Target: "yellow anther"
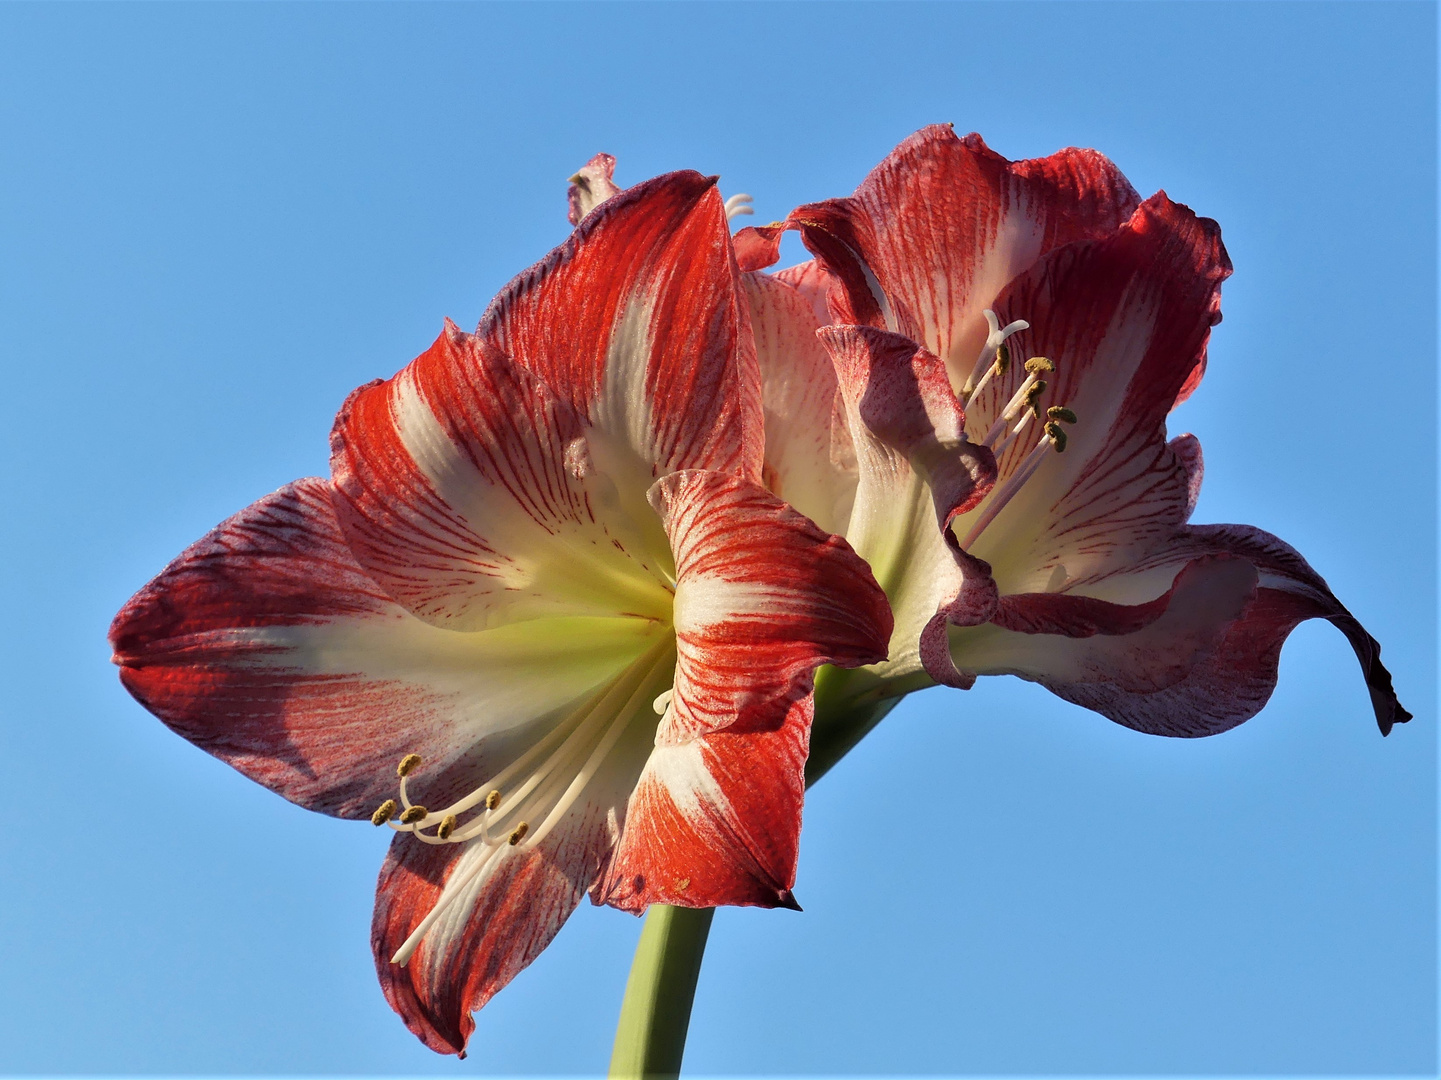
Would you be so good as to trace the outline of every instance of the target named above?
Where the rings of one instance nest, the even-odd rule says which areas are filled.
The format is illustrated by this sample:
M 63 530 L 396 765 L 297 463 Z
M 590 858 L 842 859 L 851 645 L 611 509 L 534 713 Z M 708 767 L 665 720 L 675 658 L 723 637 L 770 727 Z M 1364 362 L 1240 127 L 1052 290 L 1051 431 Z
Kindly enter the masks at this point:
M 1067 437 L 1066 433 L 1057 422 L 1051 421 L 1045 425 L 1045 432 L 1053 441 L 1055 448 L 1058 453 L 1064 452 L 1067 442 Z
M 1047 417 L 1052 421 L 1060 421 L 1069 424 L 1075 424 L 1077 421 L 1077 416 L 1071 409 L 1059 406 L 1053 406 L 1047 409 Z
M 510 835 L 508 843 L 512 846 L 518 845 L 529 829 L 528 823 L 522 821 Z
M 412 753 L 404 756 L 397 767 L 397 776 L 404 778 L 417 767 L 421 764 L 422 760 L 420 756 Z
M 1026 396 L 1026 405 L 1033 410 L 1038 419 L 1044 419 L 1044 414 L 1040 404 L 1040 398 L 1047 387 L 1046 381 L 1038 379 L 1030 388 Z
M 378 826 L 382 825 L 391 819 L 395 812 L 397 807 L 395 800 L 391 799 L 384 802 L 375 810 L 370 819 L 373 825 Z
M 1003 343 L 998 346 L 995 364 L 997 374 L 1004 375 L 1009 367 L 1010 361 L 1010 352 L 1008 346 Z
M 1051 372 L 1055 371 L 1055 364 L 1049 359 L 1045 357 L 1032 357 L 1025 362 L 1024 367 L 1027 372 L 1031 374 L 1039 374 L 1043 372 Z
M 437 835 L 441 840 L 448 839 L 453 832 L 457 823 L 456 815 L 447 815 L 440 824 L 437 831 Z
M 496 809 L 500 803 L 501 799 L 501 792 L 498 790 L 492 790 L 487 796 L 485 800 L 485 808 L 492 811 Z
M 412 824 L 426 817 L 428 812 L 424 806 L 411 806 L 404 810 L 399 817 L 399 821 L 403 824 Z

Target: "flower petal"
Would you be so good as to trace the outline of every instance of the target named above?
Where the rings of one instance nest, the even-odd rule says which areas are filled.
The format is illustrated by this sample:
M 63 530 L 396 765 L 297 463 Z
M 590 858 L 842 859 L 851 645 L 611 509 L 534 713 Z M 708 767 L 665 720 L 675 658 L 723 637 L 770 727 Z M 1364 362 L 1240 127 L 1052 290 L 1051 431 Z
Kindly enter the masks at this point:
M 765 426 L 765 484 L 770 490 L 812 520 L 825 532 L 845 534 L 857 483 L 855 458 L 831 359 L 816 337 L 817 323 L 810 304 L 798 291 L 769 275 L 752 273 L 742 276 L 761 375 Z
M 506 287 L 489 306 L 477 332 L 485 341 L 539 377 L 590 426 L 591 455 L 637 509 L 644 507 L 644 493 L 656 476 L 677 469 L 706 468 L 735 472 L 760 481 L 762 440 L 759 379 L 744 328 L 744 314 L 725 211 L 713 179 L 681 171 L 646 181 L 611 197 L 583 220 L 569 240 Z
M 605 153 L 597 153 L 571 179 L 567 194 L 569 223 L 576 225 L 597 206 L 623 190 L 612 182 L 616 161 L 613 156 Z
M 838 284 L 833 275 L 826 271 L 818 260 L 813 259 L 773 273 L 773 277 L 795 289 L 809 302 L 815 314 L 818 325 L 822 326 L 832 324 L 828 299 L 831 289 Z
M 1070 407 L 1080 420 L 1069 428 L 1066 452 L 1048 454 L 1037 471 L 967 549 L 992 565 L 1003 592 L 1055 591 L 1047 583 L 1058 573 L 1071 591 L 1130 568 L 1173 535 L 1190 514 L 1195 476 L 1193 446 L 1166 444 L 1165 417 L 1203 362 L 1211 327 L 1219 320 L 1219 289 L 1231 269 L 1216 225 L 1159 194 L 1142 205 L 1122 229 L 1104 240 L 1074 244 L 1050 254 L 1009 286 L 995 304 L 1002 321 L 1024 312 L 1033 329 L 1025 332 L 1027 348 L 1054 361 L 1040 405 Z M 982 439 L 1025 374 L 1015 362 L 1007 374 L 994 380 L 968 404 L 967 427 L 973 437 Z M 999 493 L 1037 441 L 1040 424 L 1034 424 L 999 457 Z M 991 508 L 983 503 L 956 526 L 963 539 Z
M 1155 695 L 1182 682 L 1219 647 L 1230 627 L 1256 595 L 1257 570 L 1248 560 L 1231 556 L 1217 555 L 1198 557 L 1182 567 L 1165 595 L 1143 605 L 1130 606 L 1063 594 L 1028 594 L 1003 596 L 991 624 L 950 629 L 951 654 L 958 669 L 976 674 L 1016 674 L 1111 717 L 1103 705 L 1110 694 Z
M 870 173 L 852 197 L 799 207 L 789 218 L 800 226 L 805 243 L 845 286 L 838 320 L 898 330 L 943 358 L 955 388 L 960 387 L 976 362 L 987 333 L 982 314 L 1004 286 L 1050 251 L 1076 240 L 1106 236 L 1124 222 L 1140 200 L 1113 163 L 1095 151 L 1070 148 L 1044 158 L 1011 163 L 988 148 L 978 134 L 958 138 L 950 125 L 932 125 L 909 137 Z M 877 285 L 891 308 L 891 322 L 876 292 Z
M 592 432 L 537 377 L 482 341 L 449 325 L 431 348 L 392 379 L 356 390 L 341 410 L 332 435 L 332 461 L 341 523 L 355 555 L 368 574 L 418 618 L 455 630 L 475 630 L 542 615 L 636 615 L 659 618 L 669 609 L 670 558 L 666 540 L 647 509 L 639 519 L 627 512 L 609 479 L 592 461 Z
M 808 695 L 792 702 L 783 723 L 776 729 L 741 730 L 739 725 L 682 743 L 654 748 L 629 804 L 625 830 L 605 886 L 607 904 L 637 913 L 653 902 L 704 908 L 723 904 L 792 907 L 804 789 L 804 772 L 812 714 L 812 698 Z
M 372 944 L 378 977 L 388 1002 L 415 1035 L 433 1051 L 463 1055 L 475 1024 L 471 1015 L 520 972 L 548 945 L 593 883 L 613 844 L 604 818 L 592 818 L 555 832 L 537 848 L 489 847 L 479 844 L 431 846 L 403 833 L 395 837 L 379 876 L 372 930 Z M 447 891 L 459 891 L 403 967 L 390 959 Z
M 449 798 L 469 790 L 515 757 L 533 729 L 627 665 L 655 639 L 651 625 L 635 619 L 548 619 L 480 634 L 456 634 L 419 621 L 387 597 L 354 560 L 336 522 L 329 482 L 312 478 L 287 486 L 234 516 L 184 552 L 121 610 L 110 631 L 122 681 L 137 699 L 179 734 L 295 803 L 342 817 L 365 817 L 396 790 L 395 764 L 407 753 L 422 755 L 426 791 Z
M 788 227 L 780 222 L 769 225 L 745 227 L 737 231 L 732 238 L 739 269 L 743 271 L 757 271 L 767 268 L 779 260 L 781 238 Z
M 810 694 L 814 670 L 824 662 L 850 668 L 882 660 L 892 627 L 889 608 L 869 569 L 843 539 L 825 533 L 760 486 L 719 472 L 689 471 L 665 476 L 652 488 L 651 499 L 661 517 L 675 553 L 677 572 L 674 618 L 678 652 L 673 699 L 656 734 L 657 745 L 675 745 L 703 733 L 738 726 L 743 730 L 768 730 L 780 727 L 794 702 Z
M 830 326 L 818 333 L 833 358 L 858 458 L 859 484 L 847 536 L 871 566 L 890 600 L 895 619 L 889 662 L 893 675 L 924 669 L 936 680 L 958 686 L 970 685 L 968 678 L 951 667 L 944 641 L 945 625 L 985 621 L 994 609 L 997 594 L 987 566 L 961 549 L 947 525 L 983 498 L 995 477 L 995 466 L 989 450 L 965 441 L 963 415 L 940 360 L 905 337 L 868 327 Z

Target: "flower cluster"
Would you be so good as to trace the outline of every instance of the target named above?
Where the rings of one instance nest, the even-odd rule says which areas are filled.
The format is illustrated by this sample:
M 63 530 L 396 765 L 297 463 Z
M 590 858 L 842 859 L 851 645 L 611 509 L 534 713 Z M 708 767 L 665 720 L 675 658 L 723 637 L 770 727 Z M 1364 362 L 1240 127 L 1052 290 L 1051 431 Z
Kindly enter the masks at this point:
M 852 668 L 846 691 L 881 704 L 935 683 L 968 688 L 979 674 L 1016 674 L 1139 731 L 1178 736 L 1212 735 L 1255 715 L 1271 694 L 1283 640 L 1302 619 L 1329 618 L 1353 644 L 1383 733 L 1405 719 L 1373 641 L 1295 550 L 1250 526 L 1188 524 L 1202 477 L 1198 440 L 1166 437 L 1166 414 L 1198 386 L 1229 265 L 1216 224 L 1159 194 L 1143 201 L 1104 156 L 1080 149 L 1013 163 L 944 126 L 908 138 L 849 197 L 801 206 L 780 223 L 730 232 L 748 197 L 722 201 L 714 179 L 680 171 L 621 190 L 604 154 L 571 178 L 571 238 L 502 291 L 471 335 L 447 322 L 436 342 L 393 377 L 355 390 L 332 430 L 331 478 L 300 480 L 246 508 L 185 551 L 123 608 L 110 631 L 124 686 L 177 733 L 301 806 L 395 830 L 378 887 L 371 943 L 387 1000 L 432 1050 L 463 1054 L 476 1010 L 544 948 L 582 897 L 638 913 L 650 904 L 791 906 L 818 667 Z M 772 274 L 784 231 L 796 229 L 815 259 Z

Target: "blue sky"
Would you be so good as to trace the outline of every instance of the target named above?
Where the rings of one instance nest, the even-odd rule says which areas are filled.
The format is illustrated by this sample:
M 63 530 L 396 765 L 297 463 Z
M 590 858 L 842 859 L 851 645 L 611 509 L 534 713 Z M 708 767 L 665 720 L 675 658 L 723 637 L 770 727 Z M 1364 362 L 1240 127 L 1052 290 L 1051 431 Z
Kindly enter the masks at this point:
M 802 202 L 847 193 L 896 142 L 925 123 L 951 121 L 1013 158 L 1090 145 L 1112 156 L 1144 195 L 1159 188 L 1220 222 L 1234 263 L 1204 385 L 1171 424 L 1202 438 L 1208 473 L 1195 520 L 1256 523 L 1297 545 L 1377 637 L 1414 722 L 1381 739 L 1345 639 L 1326 625 L 1303 625 L 1285 650 L 1280 689 L 1261 716 L 1223 737 L 1185 742 L 1142 737 L 1011 678 L 913 697 L 811 794 L 794 912 L 722 911 L 697 995 L 687 1066 L 695 1073 L 1425 1073 L 1436 1070 L 1436 14 L 1432 4 L 994 4 L 969 5 L 0 6 L 0 352 L 11 405 L 1 431 L 5 596 L 1 749 L 13 779 L 0 936 L 0 1070 L 12 1073 L 585 1074 L 603 1068 L 639 921 L 584 905 L 547 953 L 481 1013 L 467 1062 L 431 1056 L 392 1017 L 376 988 L 368 945 L 370 904 L 385 837 L 293 808 L 173 736 L 122 693 L 103 636 L 112 613 L 175 553 L 228 514 L 295 477 L 325 473 L 331 417 L 350 387 L 392 373 L 433 341 L 445 316 L 471 326 L 498 287 L 565 237 L 564 178 L 599 149 L 616 154 L 622 184 L 677 167 L 720 173 L 724 192 L 749 191 L 763 222 Z

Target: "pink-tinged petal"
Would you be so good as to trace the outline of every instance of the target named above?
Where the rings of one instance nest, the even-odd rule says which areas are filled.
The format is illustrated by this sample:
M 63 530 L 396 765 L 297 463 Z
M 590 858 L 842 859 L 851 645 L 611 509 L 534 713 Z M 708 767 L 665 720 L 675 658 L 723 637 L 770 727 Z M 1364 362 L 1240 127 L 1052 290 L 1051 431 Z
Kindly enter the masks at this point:
M 779 260 L 781 238 L 788 227 L 780 222 L 771 225 L 746 227 L 737 231 L 732 238 L 738 267 L 743 272 L 759 271 L 773 265 Z
M 1132 187 L 1109 160 L 1094 151 L 1070 148 L 1041 159 L 1010 162 L 988 149 L 978 134 L 959 138 L 949 126 L 934 125 L 912 135 L 875 168 L 852 197 L 799 207 L 788 219 L 799 226 L 806 244 L 843 284 L 845 296 L 836 320 L 896 329 L 943 358 L 955 387 L 959 388 L 977 359 L 987 332 L 982 313 L 1005 285 L 1050 251 L 1074 241 L 1107 236 L 1124 222 L 1140 201 Z
M 742 730 L 740 725 L 675 745 L 658 746 L 653 751 L 629 804 L 624 833 L 606 884 L 606 903 L 637 913 L 652 902 L 697 907 L 725 904 L 792 907 L 804 789 L 804 772 L 812 714 L 812 698 L 808 695 L 793 702 L 780 727 Z
M 999 319 L 1028 318 L 1033 327 L 1024 333 L 1026 351 L 1053 360 L 1040 405 L 1071 407 L 1079 419 L 1068 431 L 1066 452 L 1049 454 L 1032 477 L 967 549 L 991 564 L 1004 592 L 1056 591 L 1054 577 L 1074 590 L 1127 570 L 1173 536 L 1187 518 L 1198 481 L 1198 450 L 1190 441 L 1167 445 L 1164 422 L 1181 389 L 1203 363 L 1211 328 L 1219 319 L 1220 286 L 1231 270 L 1216 224 L 1158 194 L 1140 207 L 1122 229 L 1104 240 L 1074 244 L 1051 253 L 1009 286 L 995 304 Z M 969 403 L 967 428 L 973 438 L 983 438 L 1026 374 L 1018 362 L 1005 375 L 994 380 Z M 999 456 L 999 493 L 1037 441 L 1040 424 L 1034 423 Z M 991 512 L 985 503 L 956 527 L 963 539 Z
M 762 383 L 762 397 L 765 420 L 765 464 L 763 475 L 766 487 L 816 523 L 823 531 L 845 534 L 857 483 L 854 452 L 830 356 L 815 335 L 818 326 L 810 304 L 798 291 L 769 275 L 754 273 L 743 277 Z
M 567 194 L 569 223 L 576 225 L 597 206 L 623 190 L 613 182 L 616 159 L 611 155 L 599 152 L 571 178 Z
M 478 339 L 449 325 L 430 349 L 392 379 L 357 389 L 342 408 L 332 435 L 332 462 L 341 524 L 358 561 L 386 592 L 419 618 L 454 630 L 476 630 L 538 615 L 665 615 L 669 554 L 658 526 L 645 533 L 621 507 L 609 480 L 591 463 L 591 431 L 539 378 Z
M 1067 700 L 1081 701 L 1110 716 L 1099 704 L 1108 694 L 1155 695 L 1182 682 L 1219 647 L 1233 624 L 1256 596 L 1257 570 L 1248 560 L 1224 555 L 1202 556 L 1181 567 L 1165 595 L 1141 605 L 1123 605 L 1088 597 L 1059 594 L 1024 594 L 1004 596 L 990 624 L 950 629 L 952 656 L 958 669 L 979 675 L 1012 674 L 1040 683 Z
M 951 666 L 945 642 L 945 626 L 985 621 L 994 610 L 997 593 L 987 565 L 959 548 L 948 524 L 983 498 L 995 477 L 995 463 L 989 451 L 964 439 L 965 419 L 940 360 L 905 337 L 868 327 L 831 325 L 818 332 L 834 363 L 856 451 L 860 481 L 847 535 L 857 551 L 868 561 L 889 598 L 896 617 L 889 662 L 897 673 L 923 668 L 935 680 L 957 686 L 969 685 L 970 677 Z
M 1279 651 L 1290 631 L 1303 620 L 1324 617 L 1346 636 L 1356 655 L 1365 680 L 1379 729 L 1386 736 L 1395 724 L 1409 721 L 1413 715 L 1399 703 L 1390 674 L 1380 660 L 1380 645 L 1329 589 L 1325 581 L 1293 547 L 1265 531 L 1246 525 L 1207 525 L 1190 527 L 1179 547 L 1193 551 L 1216 552 L 1247 559 L 1260 574 L 1257 600 L 1235 624 L 1211 666 L 1198 672 L 1183 690 L 1192 709 L 1185 721 L 1197 726 L 1206 722 L 1200 710 L 1209 698 L 1212 720 L 1226 728 L 1251 717 L 1266 703 L 1275 684 Z
M 777 272 L 771 276 L 793 288 L 803 296 L 812 307 L 818 327 L 828 325 L 834 321 L 831 315 L 828 298 L 833 288 L 837 287 L 836 279 L 815 258 Z
M 673 698 L 656 734 L 657 745 L 675 745 L 704 733 L 739 726 L 742 731 L 779 728 L 794 703 L 810 694 L 814 670 L 825 662 L 848 668 L 883 660 L 892 627 L 889 608 L 868 567 L 841 538 L 827 534 L 757 484 L 718 472 L 691 471 L 664 476 L 652 489 L 651 498 L 671 540 L 677 568 L 674 620 L 678 651 Z
M 540 378 L 590 426 L 590 451 L 599 470 L 609 474 L 633 507 L 643 509 L 645 491 L 658 474 L 685 468 L 720 469 L 759 480 L 763 437 L 758 375 L 750 346 L 725 211 L 713 179 L 683 171 L 648 180 L 610 198 L 584 219 L 568 241 L 508 285 L 489 306 L 477 332 L 485 341 Z
M 239 513 L 185 551 L 121 610 L 110 631 L 122 682 L 138 700 L 181 736 L 301 806 L 345 817 L 366 817 L 396 790 L 395 764 L 409 752 L 422 755 L 426 788 L 443 796 L 465 792 L 515 757 L 516 736 L 623 668 L 650 644 L 639 620 L 547 620 L 484 634 L 455 634 L 419 621 L 385 595 L 353 559 L 334 514 L 330 483 L 312 478 L 287 486 Z
M 555 832 L 536 848 L 488 847 L 478 844 L 430 846 L 403 832 L 395 837 L 379 876 L 372 930 L 372 946 L 379 980 L 388 1002 L 422 1043 L 438 1053 L 463 1055 L 475 1025 L 472 1015 L 546 948 L 595 880 L 613 845 L 604 818 L 592 818 Z M 390 959 L 440 900 L 447 886 L 458 893 L 403 967 Z

